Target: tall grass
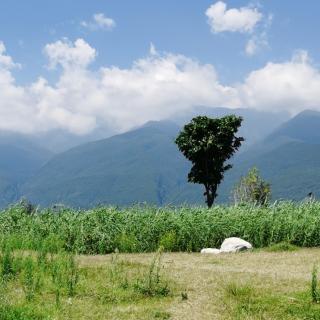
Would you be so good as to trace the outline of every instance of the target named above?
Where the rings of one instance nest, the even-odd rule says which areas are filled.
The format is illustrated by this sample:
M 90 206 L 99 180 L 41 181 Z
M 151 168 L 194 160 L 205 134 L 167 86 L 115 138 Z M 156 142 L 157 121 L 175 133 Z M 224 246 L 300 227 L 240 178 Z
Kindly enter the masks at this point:
M 263 247 L 282 242 L 298 246 L 312 247 L 320 245 L 320 202 L 300 203 L 283 202 L 269 206 L 260 207 L 250 206 L 217 206 L 211 209 L 200 207 L 168 207 L 160 208 L 144 206 L 135 206 L 127 208 L 101 207 L 86 211 L 67 209 L 56 212 L 46 209 L 33 214 L 26 212 L 22 206 L 13 206 L 0 212 L 0 244 L 3 239 L 15 249 L 30 249 L 39 251 L 44 246 L 48 252 L 54 253 L 62 249 L 69 252 L 89 254 L 119 252 L 152 252 L 163 246 L 165 251 L 198 251 L 204 247 L 219 247 L 224 239 L 231 236 L 238 236 L 252 243 L 254 247 Z M 5 272 L 11 273 L 10 266 L 6 266 L 10 268 Z

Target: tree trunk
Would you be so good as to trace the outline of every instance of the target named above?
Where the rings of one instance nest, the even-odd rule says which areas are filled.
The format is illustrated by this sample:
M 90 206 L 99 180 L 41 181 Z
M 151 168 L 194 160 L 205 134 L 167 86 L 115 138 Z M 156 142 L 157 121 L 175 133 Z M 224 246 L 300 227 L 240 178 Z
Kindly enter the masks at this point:
M 214 202 L 214 200 L 216 196 L 216 191 L 217 187 L 215 186 L 211 186 L 205 185 L 205 188 L 206 190 L 204 194 L 206 197 L 206 201 L 208 208 L 211 208 Z
M 213 197 L 211 193 L 210 195 L 210 191 L 207 195 L 207 199 L 206 202 L 208 206 L 208 208 L 211 208 L 214 202 L 214 198 Z

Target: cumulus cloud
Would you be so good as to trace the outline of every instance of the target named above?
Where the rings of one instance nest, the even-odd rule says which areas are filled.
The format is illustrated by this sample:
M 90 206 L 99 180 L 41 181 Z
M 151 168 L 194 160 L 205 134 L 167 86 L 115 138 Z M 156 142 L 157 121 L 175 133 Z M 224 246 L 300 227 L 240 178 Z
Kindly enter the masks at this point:
M 157 120 L 164 119 L 180 110 L 184 110 L 195 105 L 218 105 L 239 106 L 236 89 L 220 84 L 215 70 L 213 66 L 204 64 L 181 55 L 156 53 L 155 47 L 147 57 L 134 62 L 130 68 L 124 69 L 116 67 L 104 67 L 92 72 L 88 67 L 93 62 L 96 55 L 96 50 L 83 40 L 79 39 L 72 43 L 66 39 L 46 45 L 44 51 L 49 60 L 49 66 L 54 69 L 58 64 L 63 69 L 57 83 L 51 84 L 45 79 L 41 77 L 29 86 L 21 87 L 17 86 L 11 73 L 7 70 L 0 73 L 3 78 L 4 85 L 0 90 L 0 129 L 10 129 L 25 132 L 41 131 L 59 128 L 78 134 L 85 134 L 100 126 L 112 127 L 119 132 L 124 131 L 134 126 L 140 125 L 149 120 Z
M 73 45 L 68 39 L 63 39 L 65 40 L 60 40 L 54 43 L 48 44 L 45 46 L 44 51 L 49 59 L 49 68 L 54 69 L 57 65 L 61 65 L 63 68 L 78 67 L 84 68 L 88 66 L 92 62 L 93 62 L 96 56 L 96 50 L 93 48 L 82 39 L 77 39 Z
M 264 49 L 269 47 L 268 38 L 268 29 L 270 28 L 273 18 L 272 14 L 266 15 L 262 14 L 257 7 L 249 6 L 238 8 L 240 9 L 234 8 L 227 9 L 227 3 L 219 1 L 209 7 L 206 11 L 206 15 L 208 19 L 208 24 L 210 25 L 212 33 L 232 32 L 236 32 L 244 34 L 248 37 L 244 52 L 249 57 L 256 55 L 258 53 Z
M 251 33 L 257 24 L 263 17 L 262 13 L 259 12 L 257 8 L 246 7 L 236 8 L 227 9 L 227 4 L 221 1 L 219 1 L 209 7 L 206 11 L 206 15 L 208 19 L 209 24 L 213 33 L 228 32 L 232 32 Z
M 320 72 L 312 63 L 307 52 L 302 50 L 295 53 L 291 60 L 283 63 L 269 63 L 261 69 L 251 72 L 247 77 L 244 82 L 239 88 L 239 93 L 241 97 L 243 105 L 254 108 L 264 110 L 287 110 L 293 114 L 308 108 L 314 109 L 320 111 Z
M 287 110 L 295 113 L 308 108 L 320 109 L 320 71 L 314 66 L 306 51 L 298 51 L 291 60 L 280 63 L 269 63 L 260 69 L 251 72 L 242 83 L 231 86 L 221 84 L 215 69 L 211 64 L 204 64 L 182 55 L 156 52 L 155 47 L 148 56 L 134 62 L 130 68 L 102 67 L 97 70 L 90 70 L 90 64 L 95 60 L 96 50 L 82 39 L 78 39 L 73 43 L 64 39 L 47 45 L 44 50 L 52 67 L 61 66 L 60 76 L 54 84 L 41 77 L 31 85 L 19 86 L 15 81 L 11 69 L 16 65 L 12 58 L 6 55 L 4 45 L 0 45 L 0 130 L 8 130 L 29 133 L 41 132 L 56 129 L 63 129 L 81 136 L 99 128 L 111 128 L 117 132 L 122 132 L 151 120 L 163 120 L 180 111 L 184 111 L 194 106 L 201 105 L 216 107 L 247 107 L 264 110 Z
M 109 30 L 113 29 L 116 25 L 115 21 L 114 20 L 110 18 L 105 16 L 104 13 L 97 13 L 92 16 L 92 20 L 88 22 L 87 21 L 83 21 L 81 22 L 81 26 L 82 26 L 89 29 L 93 31 L 98 30 Z

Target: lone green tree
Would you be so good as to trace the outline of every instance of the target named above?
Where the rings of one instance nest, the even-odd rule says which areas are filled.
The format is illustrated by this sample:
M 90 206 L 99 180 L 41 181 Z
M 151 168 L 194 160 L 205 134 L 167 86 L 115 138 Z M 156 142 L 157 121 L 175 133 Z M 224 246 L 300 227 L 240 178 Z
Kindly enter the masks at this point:
M 232 168 L 232 164 L 226 164 L 226 162 L 239 148 L 244 140 L 242 137 L 235 136 L 242 122 L 242 118 L 234 115 L 230 115 L 220 118 L 209 118 L 205 116 L 200 116 L 193 118 L 189 124 L 185 125 L 183 129 L 179 134 L 175 141 L 179 149 L 187 159 L 192 162 L 192 167 L 188 175 L 188 181 L 194 183 L 203 184 L 205 188 L 205 192 L 206 202 L 209 208 L 212 206 L 217 195 L 217 188 L 224 176 L 224 172 Z
M 235 186 L 233 190 L 233 196 L 235 204 L 248 203 L 259 205 L 264 205 L 268 203 L 271 198 L 271 185 L 260 176 L 259 170 L 255 166 L 249 170 L 247 175 L 241 178 L 239 182 Z

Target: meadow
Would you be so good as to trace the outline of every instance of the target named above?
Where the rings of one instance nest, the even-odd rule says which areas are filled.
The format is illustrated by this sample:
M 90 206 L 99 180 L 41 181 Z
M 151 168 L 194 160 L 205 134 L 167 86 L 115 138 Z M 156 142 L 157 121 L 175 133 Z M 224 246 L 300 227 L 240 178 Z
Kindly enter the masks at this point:
M 301 203 L 281 202 L 268 206 L 216 206 L 209 210 L 201 207 L 172 207 L 159 208 L 139 205 L 127 208 L 103 207 L 85 211 L 61 208 L 39 210 L 24 204 L 16 205 L 2 211 L 0 217 L 0 320 L 67 319 L 275 319 L 320 319 L 320 295 L 317 266 L 320 262 L 320 249 L 314 248 L 320 245 L 320 202 Z M 254 244 L 254 251 L 236 254 L 204 255 L 198 254 L 202 247 L 219 247 L 222 241 L 228 236 L 238 236 Z

